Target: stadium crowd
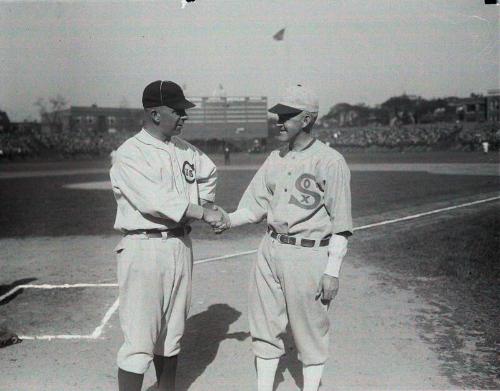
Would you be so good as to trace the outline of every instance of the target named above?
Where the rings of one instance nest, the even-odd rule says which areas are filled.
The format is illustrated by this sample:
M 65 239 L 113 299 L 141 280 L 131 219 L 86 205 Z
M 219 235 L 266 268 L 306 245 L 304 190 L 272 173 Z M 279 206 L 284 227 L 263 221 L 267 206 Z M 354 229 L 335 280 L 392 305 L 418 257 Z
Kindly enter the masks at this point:
M 398 127 L 331 128 L 321 128 L 315 129 L 316 137 L 336 148 L 363 149 L 372 147 L 389 150 L 424 150 L 441 149 L 480 150 L 483 142 L 489 142 L 489 150 L 498 150 L 500 146 L 500 128 L 499 124 L 483 123 L 445 123 L 428 125 L 409 125 Z M 0 133 L 0 159 L 30 158 L 44 156 L 55 156 L 63 158 L 108 156 L 114 150 L 126 139 L 132 135 L 128 132 L 102 133 L 97 134 L 91 131 L 58 132 L 32 132 Z
M 131 134 L 123 132 L 110 134 L 110 133 L 95 134 L 94 132 L 86 131 L 64 132 L 61 131 L 48 133 L 44 132 L 10 133 L 0 134 L 0 158 L 9 159 L 45 156 L 55 156 L 63 158 L 83 157 L 86 156 L 92 157 L 107 156 L 130 136 Z
M 498 124 L 484 123 L 468 124 L 457 123 L 453 124 L 446 123 L 442 124 L 422 125 L 409 125 L 398 127 L 377 127 L 322 129 L 317 130 L 317 137 L 335 147 L 339 147 L 355 149 L 374 147 L 390 150 L 404 150 L 413 149 L 422 150 L 445 149 L 474 150 L 480 149 L 482 142 L 488 141 L 491 149 L 498 150 L 500 145 L 500 128 Z

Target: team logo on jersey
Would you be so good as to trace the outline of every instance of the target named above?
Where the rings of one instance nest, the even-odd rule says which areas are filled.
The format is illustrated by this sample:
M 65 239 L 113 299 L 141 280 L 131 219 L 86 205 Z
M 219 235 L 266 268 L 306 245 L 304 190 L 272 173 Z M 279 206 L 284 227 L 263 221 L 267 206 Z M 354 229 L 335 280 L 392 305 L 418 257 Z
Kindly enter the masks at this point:
M 195 181 L 195 172 L 194 165 L 192 165 L 188 162 L 186 160 L 183 164 L 183 166 L 182 171 L 186 181 L 189 183 L 194 183 Z
M 312 189 L 316 184 L 316 179 L 313 175 L 305 173 L 299 176 L 296 181 L 295 184 L 296 189 L 300 192 L 300 199 L 296 198 L 293 194 L 290 198 L 289 203 L 297 206 L 304 209 L 311 210 L 315 209 L 319 206 L 321 199 L 320 194 L 316 192 Z

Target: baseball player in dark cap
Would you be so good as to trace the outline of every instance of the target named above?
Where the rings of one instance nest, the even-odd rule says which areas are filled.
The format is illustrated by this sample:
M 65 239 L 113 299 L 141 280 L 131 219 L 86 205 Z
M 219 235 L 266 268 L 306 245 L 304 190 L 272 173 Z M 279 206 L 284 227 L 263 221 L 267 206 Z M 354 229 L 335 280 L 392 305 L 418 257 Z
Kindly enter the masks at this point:
M 268 229 L 259 247 L 251 277 L 249 295 L 249 318 L 253 349 L 256 359 L 258 391 L 272 391 L 279 358 L 285 351 L 281 336 L 289 323 L 297 347 L 299 359 L 303 362 L 304 391 L 318 391 L 324 365 L 328 357 L 329 337 L 329 322 L 327 311 L 331 300 L 336 296 L 339 286 L 338 279 L 342 260 L 347 250 L 347 239 L 352 233 L 350 181 L 350 172 L 342 155 L 311 136 L 310 132 L 318 114 L 318 99 L 314 93 L 300 84 L 289 88 L 283 98 L 268 111 L 278 115 L 278 124 L 281 129 L 278 139 L 287 143 L 279 150 L 273 151 L 256 174 L 243 195 L 236 211 L 225 216 L 224 222 L 214 225 L 218 231 L 248 223 L 256 223 L 267 217 Z
M 116 248 L 120 307 L 119 311 L 124 340 L 117 357 L 119 391 L 140 391 L 143 380 L 143 375 L 153 360 L 159 390 L 174 390 L 177 358 L 190 304 L 193 257 L 189 222 L 195 220 L 213 223 L 222 219 L 221 211 L 203 206 L 213 203 L 215 197 L 216 179 L 216 168 L 213 162 L 201 151 L 178 137 L 187 117 L 186 110 L 196 105 L 186 99 L 181 88 L 175 82 L 158 80 L 147 85 L 143 93 L 143 104 L 145 112 L 144 126 L 140 132 L 123 143 L 116 152 L 110 174 L 114 194 L 117 204 L 117 213 L 114 227 L 124 235 Z

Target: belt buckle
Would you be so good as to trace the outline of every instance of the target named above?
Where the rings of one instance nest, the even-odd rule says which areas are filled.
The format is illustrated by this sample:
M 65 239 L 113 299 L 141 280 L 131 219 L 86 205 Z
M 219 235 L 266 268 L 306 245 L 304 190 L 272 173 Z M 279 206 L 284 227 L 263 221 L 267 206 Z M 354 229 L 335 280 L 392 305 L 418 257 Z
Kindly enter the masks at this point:
M 295 244 L 295 238 L 291 237 L 287 235 L 280 235 L 279 239 L 281 243 L 286 244 Z

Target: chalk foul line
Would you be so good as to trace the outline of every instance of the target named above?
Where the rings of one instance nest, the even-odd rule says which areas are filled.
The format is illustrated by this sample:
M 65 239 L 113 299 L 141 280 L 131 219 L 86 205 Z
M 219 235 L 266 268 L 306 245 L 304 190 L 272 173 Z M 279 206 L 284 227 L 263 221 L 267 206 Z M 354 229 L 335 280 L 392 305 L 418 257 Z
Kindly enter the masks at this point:
M 500 200 L 500 196 L 497 196 L 488 198 L 451 206 L 411 215 L 356 227 L 352 230 L 358 231 L 415 219 L 452 210 Z M 21 339 L 32 340 L 71 340 L 88 339 L 93 340 L 102 338 L 102 334 L 106 325 L 117 310 L 119 306 L 119 299 L 116 300 L 107 311 L 99 324 L 90 335 L 52 335 L 30 336 L 20 336 Z M 12 295 L 20 289 L 61 289 L 78 288 L 101 287 L 117 287 L 118 283 L 79 283 L 75 284 L 65 284 L 57 285 L 45 284 L 35 285 L 31 284 L 23 285 L 18 285 L 0 297 L 0 303 L 8 297 Z M 201 259 L 193 262 L 195 264 L 200 264 L 242 256 L 257 253 L 256 249 L 226 255 Z

